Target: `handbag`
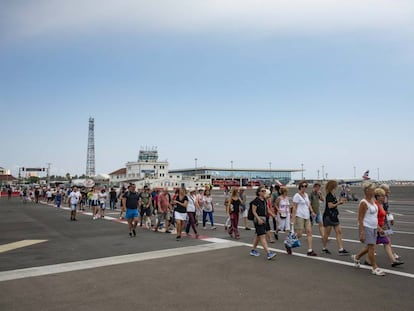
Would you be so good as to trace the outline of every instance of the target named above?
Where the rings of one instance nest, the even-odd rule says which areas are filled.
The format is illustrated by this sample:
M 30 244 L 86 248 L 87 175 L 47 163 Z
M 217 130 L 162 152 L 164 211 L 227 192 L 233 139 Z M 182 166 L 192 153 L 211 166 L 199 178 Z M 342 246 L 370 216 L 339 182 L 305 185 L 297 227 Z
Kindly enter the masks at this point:
M 389 244 L 389 240 L 387 236 L 383 235 L 379 235 L 379 234 L 377 235 L 376 244 Z
M 294 231 L 294 225 L 292 224 L 290 233 L 289 233 L 284 242 L 285 245 L 289 248 L 296 248 L 301 246 L 301 244 L 297 237 L 296 233 Z

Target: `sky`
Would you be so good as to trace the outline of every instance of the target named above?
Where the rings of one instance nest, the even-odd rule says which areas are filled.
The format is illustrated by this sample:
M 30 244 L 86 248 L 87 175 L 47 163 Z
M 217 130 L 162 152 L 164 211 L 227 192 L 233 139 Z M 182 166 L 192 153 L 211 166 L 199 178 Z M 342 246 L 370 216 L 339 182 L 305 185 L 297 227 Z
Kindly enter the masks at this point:
M 0 149 L 0 165 L 17 175 L 18 167 L 46 167 L 51 162 L 51 175 L 82 175 L 86 170 L 89 117 L 95 120 L 95 143 L 96 173 L 109 173 L 125 166 L 127 161 L 136 161 L 141 147 L 157 147 L 160 159 L 169 161 L 171 169 L 187 168 L 204 166 L 246 168 L 301 169 L 303 164 L 305 178 L 321 178 L 322 167 L 329 178 L 358 178 L 368 168 L 372 178 L 414 180 L 413 108 L 414 90 L 414 1 L 408 0 L 219 0 L 153 0 L 149 1 L 129 0 L 55 0 L 21 1 L 3 0 L 0 4 L 0 128 L 3 140 Z M 299 172 L 292 178 L 301 178 Z

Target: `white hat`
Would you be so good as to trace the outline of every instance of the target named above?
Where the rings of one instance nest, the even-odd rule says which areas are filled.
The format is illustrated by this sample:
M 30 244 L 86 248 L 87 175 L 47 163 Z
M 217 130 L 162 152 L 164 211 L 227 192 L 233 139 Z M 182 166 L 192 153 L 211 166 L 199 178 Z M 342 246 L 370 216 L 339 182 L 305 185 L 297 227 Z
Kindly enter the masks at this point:
M 197 190 L 193 187 L 189 187 L 188 190 L 189 193 L 196 191 Z

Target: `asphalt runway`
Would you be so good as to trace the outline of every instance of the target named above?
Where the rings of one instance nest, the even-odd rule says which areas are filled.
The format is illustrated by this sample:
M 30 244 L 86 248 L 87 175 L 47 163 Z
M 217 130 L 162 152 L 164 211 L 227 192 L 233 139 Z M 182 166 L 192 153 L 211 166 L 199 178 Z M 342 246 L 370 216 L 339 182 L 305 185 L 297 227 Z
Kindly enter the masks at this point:
M 338 256 L 335 239 L 327 244 L 333 255 L 321 255 L 321 242 L 317 226 L 313 227 L 313 241 L 318 257 L 306 257 L 306 237 L 301 239 L 302 247 L 295 249 L 293 256 L 286 255 L 283 245 L 284 233 L 280 234 L 279 240 L 269 246 L 279 254 L 274 259 L 268 262 L 262 249 L 260 257 L 251 257 L 249 253 L 254 233 L 240 228 L 241 239 L 236 241 L 224 231 L 225 214 L 223 205 L 224 195 L 219 191 L 214 191 L 216 231 L 199 227 L 200 240 L 189 236 L 177 243 L 174 235 L 139 228 L 135 238 L 129 238 L 126 224 L 117 219 L 119 211 L 107 213 L 107 219 L 94 221 L 88 213 L 78 215 L 79 222 L 70 222 L 69 211 L 43 204 L 23 203 L 17 198 L 10 200 L 0 198 L 0 310 L 158 310 L 164 308 L 168 310 L 234 310 L 269 309 L 296 310 L 303 307 L 312 310 L 326 310 L 334 308 L 341 310 L 357 309 L 366 310 L 413 310 L 414 264 L 414 203 L 412 187 L 392 187 L 391 207 L 396 219 L 392 240 L 394 249 L 403 259 L 405 264 L 395 268 L 390 267 L 381 245 L 377 247 L 377 262 L 388 274 L 384 277 L 372 276 L 368 266 L 363 266 L 359 269 L 354 268 L 350 256 Z M 363 246 L 357 240 L 357 202 L 350 202 L 341 206 L 340 213 L 345 248 L 353 254 Z M 253 191 L 248 191 L 248 200 L 253 199 Z M 290 198 L 296 190 L 290 188 Z M 355 193 L 359 195 L 359 189 L 355 188 Z

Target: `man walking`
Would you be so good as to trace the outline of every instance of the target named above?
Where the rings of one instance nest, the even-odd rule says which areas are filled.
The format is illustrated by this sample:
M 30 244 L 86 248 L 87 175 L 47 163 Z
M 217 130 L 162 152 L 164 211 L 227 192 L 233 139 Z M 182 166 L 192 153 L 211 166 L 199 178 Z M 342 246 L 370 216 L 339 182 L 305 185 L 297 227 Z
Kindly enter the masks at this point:
M 71 211 L 71 216 L 70 220 L 73 221 L 77 221 L 76 216 L 77 207 L 81 197 L 81 195 L 76 186 L 74 186 L 73 189 L 74 190 L 70 193 L 68 198 L 69 200 Z
M 126 218 L 128 222 L 129 234 L 130 237 L 134 236 L 135 238 L 136 234 L 136 229 L 138 222 L 139 215 L 138 208 L 140 199 L 140 195 L 136 192 L 136 185 L 134 184 L 130 184 L 128 191 L 126 191 L 122 198 L 122 203 L 126 208 L 126 213 L 125 218 Z

